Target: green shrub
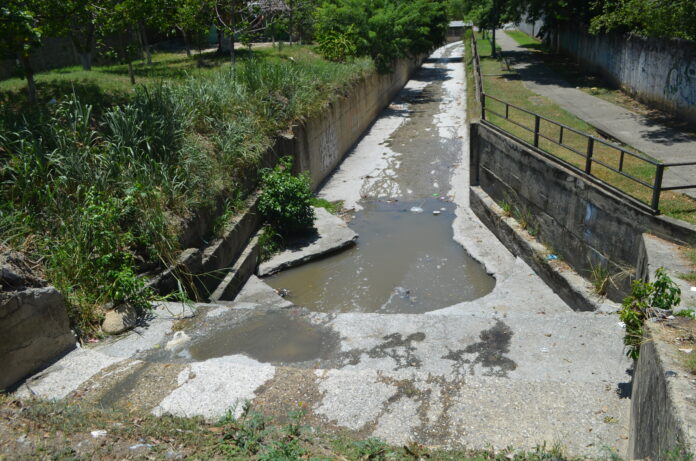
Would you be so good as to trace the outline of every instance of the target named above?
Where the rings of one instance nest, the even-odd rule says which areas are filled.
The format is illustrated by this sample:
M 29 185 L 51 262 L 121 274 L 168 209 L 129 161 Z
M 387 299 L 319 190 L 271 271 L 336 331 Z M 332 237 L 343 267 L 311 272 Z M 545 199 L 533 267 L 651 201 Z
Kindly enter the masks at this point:
M 627 354 L 630 358 L 637 359 L 644 332 L 643 325 L 646 319 L 654 316 L 656 309 L 665 310 L 670 310 L 681 302 L 681 291 L 666 273 L 664 268 L 657 268 L 654 282 L 644 282 L 636 279 L 632 284 L 632 294 L 624 299 L 619 313 L 621 321 L 625 324 L 626 333 L 624 339 L 624 344 L 628 346 Z
M 290 235 L 303 232 L 312 227 L 314 219 L 314 211 L 311 206 L 312 196 L 309 176 L 305 173 L 296 176 L 292 175 L 292 157 L 286 157 L 281 159 L 278 166 L 271 170 L 267 169 L 262 174 L 262 184 L 263 190 L 259 198 L 258 207 L 261 214 L 268 223 L 281 235 Z
M 339 62 L 343 62 L 352 57 L 357 56 L 358 46 L 358 39 L 356 35 L 354 25 L 350 25 L 344 33 L 334 31 L 330 31 L 320 34 L 317 38 L 318 45 L 317 49 L 323 57 L 331 61 Z
M 348 45 L 350 50 L 355 47 L 355 56 L 371 56 L 378 70 L 383 73 L 391 71 L 395 60 L 401 58 L 415 56 L 429 51 L 444 42 L 447 25 L 447 18 L 444 4 L 436 1 L 416 0 L 405 2 L 394 0 L 327 0 L 317 9 L 316 18 L 317 37 L 324 41 L 322 53 L 329 59 L 333 56 L 340 56 Z

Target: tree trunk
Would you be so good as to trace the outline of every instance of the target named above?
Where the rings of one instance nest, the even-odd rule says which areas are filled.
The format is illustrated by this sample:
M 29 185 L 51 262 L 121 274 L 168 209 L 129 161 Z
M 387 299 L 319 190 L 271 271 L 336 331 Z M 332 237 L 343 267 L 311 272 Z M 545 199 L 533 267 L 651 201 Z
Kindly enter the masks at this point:
M 147 65 L 152 65 L 152 55 L 150 47 L 148 40 L 146 29 L 144 25 L 145 24 L 141 24 L 141 35 L 142 39 L 143 47 L 145 53 Z
M 90 71 L 92 66 L 92 55 L 91 51 L 87 51 L 85 52 L 79 53 L 79 56 L 80 60 L 83 70 Z
M 21 53 L 19 57 L 21 63 L 24 71 L 24 74 L 27 80 L 27 89 L 29 100 L 32 105 L 36 104 L 37 100 L 37 94 L 35 82 L 34 77 L 34 73 L 33 69 L 29 60 L 29 56 L 25 53 Z
M 186 53 L 188 58 L 191 58 L 191 49 L 189 41 L 188 35 L 185 29 L 181 28 L 178 28 L 181 32 L 183 39 Z
M 131 84 L 131 85 L 135 85 L 136 84 L 134 72 L 132 64 L 132 62 L 129 58 L 128 63 L 128 71 Z
M 290 6 L 289 19 L 288 27 L 289 45 L 293 46 L 292 45 L 293 43 L 293 27 L 294 17 L 293 6 L 293 2 L 290 2 Z
M 90 24 L 82 28 L 71 27 L 70 32 L 71 39 L 80 59 L 81 64 L 84 70 L 90 71 L 92 66 L 92 49 L 94 37 L 94 24 Z
M 495 58 L 497 57 L 496 42 L 496 31 L 495 27 L 493 27 L 491 33 L 491 39 L 492 57 Z
M 230 24 L 231 22 L 230 32 L 230 56 L 231 64 L 234 68 L 236 62 L 235 49 L 235 14 L 234 7 L 232 7 L 231 12 L 231 17 Z
M 221 55 L 223 51 L 222 46 L 222 34 L 219 28 L 216 27 L 217 42 L 218 44 L 217 53 Z

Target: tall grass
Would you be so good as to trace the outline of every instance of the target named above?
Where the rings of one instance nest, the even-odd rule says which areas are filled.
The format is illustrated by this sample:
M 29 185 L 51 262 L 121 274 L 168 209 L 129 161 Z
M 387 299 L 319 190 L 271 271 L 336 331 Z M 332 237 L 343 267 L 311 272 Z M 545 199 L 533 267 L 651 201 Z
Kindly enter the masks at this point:
M 129 303 L 143 309 L 152 295 L 143 289 L 144 283 L 138 274 L 172 262 L 178 253 L 181 224 L 198 208 L 212 205 L 220 196 L 239 197 L 257 174 L 261 157 L 277 133 L 320 109 L 333 95 L 344 91 L 371 68 L 367 60 L 342 65 L 309 58 L 297 60 L 252 59 L 238 64 L 234 71 L 225 67 L 204 75 L 138 88 L 129 102 L 96 113 L 74 96 L 24 115 L 8 111 L 0 113 L 0 244 L 22 249 L 43 263 L 45 276 L 68 296 L 73 324 L 84 337 L 96 333 L 104 303 Z

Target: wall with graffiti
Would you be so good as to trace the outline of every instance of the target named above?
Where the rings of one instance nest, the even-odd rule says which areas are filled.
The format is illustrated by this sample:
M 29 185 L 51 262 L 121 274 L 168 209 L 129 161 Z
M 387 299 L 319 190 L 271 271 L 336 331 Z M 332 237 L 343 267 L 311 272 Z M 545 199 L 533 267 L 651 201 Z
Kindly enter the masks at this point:
M 633 35 L 612 34 L 595 36 L 579 31 L 566 29 L 561 31 L 558 42 L 563 51 L 573 56 L 590 71 L 598 72 L 639 100 L 647 104 L 684 118 L 696 124 L 696 42 L 681 40 L 673 40 L 646 38 Z

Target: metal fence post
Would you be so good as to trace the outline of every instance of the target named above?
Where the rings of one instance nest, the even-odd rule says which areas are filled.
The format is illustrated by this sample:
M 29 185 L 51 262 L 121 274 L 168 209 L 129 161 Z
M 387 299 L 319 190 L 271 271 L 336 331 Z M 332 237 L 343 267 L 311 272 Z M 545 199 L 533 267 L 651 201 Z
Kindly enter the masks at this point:
M 592 163 L 592 159 L 594 148 L 594 140 L 592 137 L 588 137 L 587 152 L 586 160 L 585 171 L 587 174 L 591 174 Z
M 481 93 L 481 116 L 482 120 L 486 120 L 486 108 L 485 103 L 486 97 L 485 93 Z
M 537 147 L 539 146 L 539 140 L 540 120 L 540 116 L 535 114 L 534 140 L 534 146 Z
M 656 169 L 655 180 L 653 188 L 653 194 L 652 198 L 651 207 L 654 211 L 659 213 L 659 203 L 662 187 L 664 168 L 664 164 L 657 164 Z

